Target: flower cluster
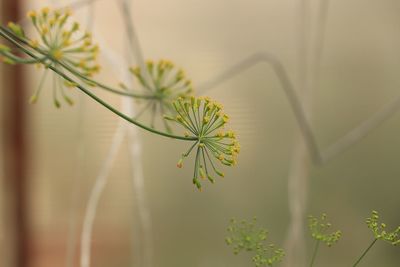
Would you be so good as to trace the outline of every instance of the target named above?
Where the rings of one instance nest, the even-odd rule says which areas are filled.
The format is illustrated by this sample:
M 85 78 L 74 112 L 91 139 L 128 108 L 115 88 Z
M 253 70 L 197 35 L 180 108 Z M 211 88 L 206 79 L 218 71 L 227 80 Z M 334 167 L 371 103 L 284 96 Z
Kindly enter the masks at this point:
M 146 99 L 143 109 L 139 112 L 143 113 L 148 108 L 151 112 L 150 126 L 154 127 L 157 112 L 161 117 L 165 114 L 175 115 L 176 113 L 171 104 L 179 97 L 184 98 L 184 99 L 190 97 L 193 92 L 192 83 L 185 75 L 184 71 L 175 67 L 175 66 L 170 60 L 160 60 L 156 62 L 150 60 L 146 62 L 145 71 L 139 67 L 132 67 L 129 69 L 136 79 L 138 83 L 150 97 Z M 163 120 L 164 128 L 171 133 L 171 129 L 167 121 Z M 126 85 L 120 82 L 120 86 L 124 89 L 126 89 Z
M 341 237 L 342 233 L 340 230 L 333 232 L 329 234 L 325 233 L 331 226 L 331 224 L 325 220 L 327 219 L 327 214 L 322 214 L 320 218 L 320 219 L 316 217 L 310 215 L 308 218 L 308 225 L 311 232 L 312 238 L 313 238 L 318 241 L 322 241 L 324 243 L 329 247 L 336 243 Z
M 224 173 L 217 169 L 215 161 L 227 166 L 232 166 L 236 164 L 237 160 L 237 156 L 240 150 L 240 146 L 233 131 L 223 131 L 224 127 L 228 121 L 228 116 L 223 113 L 221 104 L 215 102 L 208 98 L 198 98 L 192 97 L 188 99 L 179 98 L 172 104 L 177 114 L 174 118 L 165 114 L 164 119 L 173 121 L 179 124 L 186 129 L 185 136 L 197 138 L 194 143 L 182 156 L 178 162 L 177 167 L 182 168 L 184 159 L 190 155 L 192 151 L 196 148 L 195 164 L 193 178 L 193 182 L 200 191 L 201 185 L 199 178 L 203 179 L 207 179 L 214 184 L 214 179 L 211 173 L 211 169 L 219 176 L 224 177 Z
M 257 253 L 253 258 L 253 263 L 254 261 L 256 267 L 265 266 L 271 266 L 275 263 L 281 261 L 285 254 L 283 250 L 283 249 L 276 248 L 274 244 L 270 244 L 269 246 L 262 247 L 257 249 Z
M 274 244 L 265 244 L 267 237 L 268 231 L 265 229 L 256 227 L 256 217 L 251 221 L 244 221 L 238 222 L 234 219 L 231 220 L 231 224 L 228 228 L 229 236 L 225 240 L 228 245 L 232 245 L 234 254 L 238 254 L 239 252 L 243 251 L 255 252 L 255 255 L 252 259 L 256 267 L 263 266 L 271 266 L 275 263 L 281 261 L 284 255 L 283 250 L 276 248 Z
M 13 23 L 9 23 L 9 28 L 15 34 L 27 42 L 31 47 L 45 56 L 35 61 L 29 61 L 29 63 L 36 63 L 38 67 L 43 65 L 46 69 L 38 88 L 31 98 L 31 102 L 36 102 L 44 83 L 48 67 L 53 67 L 63 72 L 62 64 L 73 69 L 78 78 L 85 82 L 85 78 L 91 77 L 100 70 L 100 66 L 96 62 L 99 49 L 98 46 L 92 43 L 92 38 L 90 33 L 81 33 L 79 23 L 75 22 L 70 22 L 71 11 L 69 9 L 61 10 L 51 10 L 46 7 L 38 11 L 29 11 L 27 15 L 39 36 L 39 39 L 30 38 L 26 37 L 22 28 L 18 25 Z M 72 87 L 75 85 L 65 81 L 57 75 L 53 82 L 53 91 L 54 103 L 56 107 L 60 107 L 60 103 L 57 95 L 59 92 L 68 104 L 73 104 L 72 100 L 68 97 L 64 91 L 64 87 Z
M 395 246 L 400 244 L 400 226 L 396 227 L 398 228 L 391 232 L 386 231 L 386 224 L 384 223 L 379 223 L 379 215 L 377 211 L 372 211 L 372 214 L 370 218 L 367 218 L 366 222 L 368 227 L 369 228 L 373 231 L 375 239 L 386 241 Z
M 2 55 L 2 57 L 0 57 L 0 61 L 1 61 L 7 64 L 11 65 L 15 64 L 15 61 L 8 56 L 11 52 L 11 48 L 3 44 L 0 44 L 0 55 Z

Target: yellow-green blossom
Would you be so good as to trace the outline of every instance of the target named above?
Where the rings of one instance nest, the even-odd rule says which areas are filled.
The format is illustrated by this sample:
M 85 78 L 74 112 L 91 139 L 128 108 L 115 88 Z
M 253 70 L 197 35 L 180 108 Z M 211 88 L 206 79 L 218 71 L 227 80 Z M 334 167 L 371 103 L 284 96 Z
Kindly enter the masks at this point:
M 143 108 L 138 112 L 139 117 L 144 111 L 149 110 L 151 114 L 150 117 L 150 126 L 155 127 L 157 115 L 158 113 L 162 119 L 163 114 L 175 115 L 176 114 L 172 104 L 178 97 L 187 98 L 192 95 L 193 91 L 191 80 L 187 79 L 183 70 L 176 68 L 172 62 L 168 60 L 160 60 L 156 62 L 150 60 L 146 62 L 146 69 L 142 69 L 139 67 L 132 67 L 129 69 L 136 79 L 139 86 L 143 88 L 146 95 L 151 96 L 141 101 L 143 104 Z M 171 129 L 167 121 L 162 120 L 165 128 L 170 133 Z M 124 90 L 128 88 L 122 82 L 120 85 Z
M 53 10 L 46 7 L 38 11 L 29 11 L 26 16 L 30 19 L 37 34 L 37 37 L 28 37 L 20 26 L 11 22 L 7 25 L 11 31 L 26 42 L 35 52 L 40 52 L 41 57 L 37 60 L 25 60 L 19 59 L 7 52 L 2 53 L 5 57 L 12 61 L 16 60 L 17 63 L 36 64 L 38 67 L 45 66 L 45 72 L 38 88 L 31 98 L 31 102 L 36 102 L 38 98 L 45 81 L 49 67 L 55 68 L 63 72 L 62 63 L 75 71 L 76 76 L 84 82 L 86 77 L 90 77 L 99 71 L 100 67 L 96 62 L 99 49 L 97 45 L 93 44 L 91 34 L 87 32 L 81 32 L 79 23 L 70 21 L 71 11 L 68 9 L 61 9 Z M 58 76 L 54 76 L 53 85 L 52 83 L 54 103 L 58 108 L 61 105 L 58 99 L 59 92 L 68 104 L 73 104 L 72 100 L 66 95 L 65 88 L 75 86 L 66 82 Z
M 213 183 L 214 181 L 213 172 L 222 177 L 225 175 L 216 166 L 217 162 L 227 166 L 232 166 L 236 164 L 237 160 L 237 156 L 240 150 L 240 146 L 233 131 L 225 131 L 223 130 L 228 121 L 228 116 L 222 112 L 222 105 L 208 98 L 198 98 L 192 97 L 188 99 L 178 98 L 179 99 L 172 103 L 177 115 L 173 117 L 165 115 L 164 118 L 167 120 L 173 121 L 181 125 L 185 130 L 185 136 L 193 136 L 197 138 L 193 145 L 182 155 L 177 165 L 180 169 L 183 165 L 183 160 L 190 155 L 193 150 L 195 150 L 195 162 L 193 178 L 193 182 L 198 189 L 202 189 L 200 179 L 207 179 Z
M 366 220 L 367 225 L 372 231 L 374 235 L 375 239 L 385 241 L 395 246 L 400 244 L 400 226 L 398 226 L 395 230 L 391 231 L 391 232 L 386 229 L 387 227 L 385 223 L 380 223 L 379 220 L 379 215 L 377 211 L 372 211 L 372 213 L 371 217 Z
M 335 231 L 331 233 L 326 233 L 327 230 L 331 227 L 331 223 L 327 222 L 326 219 L 327 219 L 327 215 L 326 214 L 322 214 L 320 218 L 315 217 L 311 215 L 309 216 L 308 221 L 308 225 L 311 232 L 312 238 L 313 238 L 318 241 L 322 241 L 324 243 L 329 247 L 336 243 L 340 238 L 342 234 L 340 230 Z
M 278 248 L 273 244 L 266 245 L 266 243 L 268 232 L 266 229 L 256 227 L 256 217 L 251 221 L 244 221 L 238 222 L 234 219 L 231 220 L 231 223 L 228 229 L 229 236 L 225 240 L 228 245 L 233 247 L 234 254 L 237 254 L 242 251 L 252 252 L 256 254 L 252 259 L 256 267 L 267 266 L 272 266 L 276 263 L 281 261 L 284 256 L 284 251 Z

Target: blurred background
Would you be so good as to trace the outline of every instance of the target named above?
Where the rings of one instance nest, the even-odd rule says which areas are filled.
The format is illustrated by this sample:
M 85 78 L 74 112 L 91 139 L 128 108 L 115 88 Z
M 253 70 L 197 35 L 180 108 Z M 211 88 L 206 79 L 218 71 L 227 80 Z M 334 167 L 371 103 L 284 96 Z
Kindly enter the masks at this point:
M 226 178 L 220 179 L 213 185 L 206 183 L 200 194 L 191 183 L 192 167 L 190 159 L 182 170 L 175 167 L 181 153 L 187 149 L 187 144 L 151 134 L 140 129 L 134 131 L 134 144 L 140 148 L 136 160 L 132 159 L 127 138 L 119 149 L 99 204 L 93 227 L 91 267 L 147 266 L 138 259 L 145 254 L 143 228 L 139 217 L 143 204 L 151 219 L 151 267 L 226 267 L 253 266 L 249 254 L 234 255 L 224 241 L 229 218 L 249 219 L 257 215 L 259 225 L 269 229 L 269 241 L 283 248 L 291 220 L 288 181 L 296 156 L 296 147 L 301 134 L 287 98 L 275 73 L 269 64 L 259 62 L 207 91 L 207 95 L 223 103 L 242 146 L 238 166 L 226 169 Z M 281 60 L 299 95 L 307 91 L 307 105 L 318 145 L 322 151 L 399 96 L 400 75 L 400 2 L 395 0 L 369 1 L 356 0 L 332 1 L 326 7 L 326 20 L 321 20 L 320 11 L 327 0 L 202 0 L 136 0 L 131 2 L 130 10 L 145 59 L 169 59 L 184 69 L 193 82 L 195 89 L 232 66 L 256 53 L 268 52 Z M 41 71 L 34 68 L 0 65 L 1 137 L 0 162 L 0 266 L 15 267 L 79 266 L 80 238 L 85 211 L 91 190 L 109 152 L 114 134 L 120 123 L 117 117 L 76 90 L 70 92 L 77 105 L 58 109 L 53 106 L 50 82 L 35 105 L 28 104 L 29 98 L 38 85 Z M 343 230 L 343 237 L 335 247 L 321 249 L 315 266 L 347 266 L 353 263 L 374 237 L 364 222 L 373 209 L 378 210 L 388 227 L 400 225 L 400 113 L 394 110 L 392 115 L 369 134 L 329 161 L 319 166 L 307 161 L 308 155 L 302 155 L 306 178 L 299 188 L 306 196 L 305 215 L 327 212 L 335 229 Z M 111 65 L 108 59 L 123 60 L 126 53 L 126 37 L 119 1 L 98 0 L 74 7 L 74 18 L 94 30 L 94 36 L 108 52 L 100 59 L 103 67 L 96 79 L 114 85 L 124 79 L 118 64 Z M 1 0 L 2 22 L 23 19 L 28 10 L 45 6 L 73 6 L 76 1 Z M 399 267 L 400 255 L 398 249 L 380 241 L 359 266 Z M 96 89 L 92 90 L 113 105 L 122 108 L 121 98 Z M 306 258 L 310 257 L 313 244 L 304 225 Z M 139 196 L 133 177 L 142 171 L 144 180 Z M 300 17 L 302 8 L 305 19 Z

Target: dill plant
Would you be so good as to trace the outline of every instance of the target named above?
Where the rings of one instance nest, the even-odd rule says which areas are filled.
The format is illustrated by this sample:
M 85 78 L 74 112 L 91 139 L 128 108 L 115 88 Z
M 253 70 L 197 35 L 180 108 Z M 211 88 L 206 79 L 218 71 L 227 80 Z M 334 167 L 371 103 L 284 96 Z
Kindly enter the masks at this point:
M 373 233 L 373 237 L 374 237 L 372 241 L 353 265 L 353 267 L 358 266 L 361 261 L 375 244 L 379 239 L 394 246 L 398 246 L 400 243 L 400 224 L 395 230 L 391 231 L 386 230 L 387 228 L 386 224 L 382 222 L 379 222 L 379 215 L 377 211 L 373 210 L 370 217 L 366 219 L 366 223 L 368 227 Z
M 139 88 L 140 87 L 148 94 L 154 96 L 146 101 L 145 100 L 144 106 L 135 117 L 139 117 L 148 110 L 150 114 L 150 126 L 155 128 L 155 122 L 156 118 L 160 118 L 167 132 L 173 132 L 167 120 L 162 119 L 164 115 L 175 115 L 176 113 L 172 105 L 175 100 L 179 98 L 186 99 L 193 95 L 194 92 L 191 80 L 187 77 L 183 69 L 176 67 L 174 63 L 166 59 L 157 61 L 149 60 L 145 64 L 145 69 L 143 69 L 138 66 L 129 68 L 130 73 L 134 76 Z M 119 84 L 122 89 L 127 90 L 127 86 L 122 82 Z
M 193 148 L 197 147 L 194 166 L 193 184 L 200 190 L 201 186 L 199 178 L 214 181 L 211 170 L 221 177 L 225 175 L 215 167 L 214 158 L 226 166 L 232 166 L 236 164 L 240 146 L 233 131 L 224 132 L 224 128 L 228 121 L 228 116 L 222 111 L 222 105 L 208 98 L 200 98 L 192 96 L 193 90 L 191 81 L 186 77 L 182 69 L 176 69 L 172 62 L 163 59 L 158 62 L 148 61 L 144 70 L 137 67 L 130 67 L 130 71 L 144 90 L 142 94 L 120 82 L 118 88 L 113 87 L 92 79 L 93 75 L 99 71 L 100 67 L 96 62 L 99 49 L 97 45 L 93 44 L 91 34 L 87 32 L 79 33 L 80 28 L 79 23 L 68 21 L 72 12 L 68 9 L 60 9 L 52 10 L 46 7 L 38 11 L 29 11 L 27 15 L 40 37 L 39 39 L 28 37 L 20 25 L 10 22 L 7 27 L 0 26 L 0 36 L 14 45 L 15 49 L 29 57 L 20 57 L 8 46 L 0 43 L 0 54 L 4 62 L 10 64 L 34 64 L 45 68 L 39 87 L 31 98 L 31 102 L 36 102 L 44 83 L 48 69 L 54 72 L 53 94 L 53 102 L 58 109 L 61 105 L 57 96 L 57 92 L 61 93 L 66 102 L 72 105 L 73 101 L 64 93 L 64 86 L 75 87 L 118 116 L 135 125 L 154 134 L 179 140 L 192 142 L 191 149 L 182 156 L 178 167 L 182 167 L 183 158 L 188 156 Z M 102 89 L 115 94 L 136 99 L 141 99 L 147 103 L 143 111 L 144 113 L 149 106 L 152 118 L 149 126 L 121 112 L 93 93 L 87 86 Z M 191 132 L 191 134 L 177 135 L 173 134 L 168 121 L 176 122 Z M 158 130 L 154 127 L 154 121 L 157 114 L 163 122 L 166 132 Z
M 325 244 L 326 246 L 330 247 L 334 244 L 338 242 L 342 234 L 343 233 L 339 230 L 329 233 L 325 232 L 332 226 L 331 223 L 327 222 L 327 216 L 324 212 L 319 218 L 310 215 L 308 219 L 308 226 L 312 237 L 315 241 L 315 245 L 314 249 L 310 263 L 310 267 L 314 266 L 314 264 L 319 248 L 321 242 Z
M 151 133 L 170 138 L 187 141 L 192 143 L 178 161 L 177 166 L 182 169 L 184 160 L 194 151 L 194 169 L 192 182 L 200 191 L 202 187 L 200 179 L 216 182 L 213 173 L 224 178 L 224 174 L 216 165 L 217 163 L 228 166 L 236 165 L 240 145 L 233 131 L 224 129 L 230 117 L 223 112 L 222 105 L 208 98 L 194 97 L 192 84 L 182 69 L 178 68 L 169 60 L 147 61 L 144 69 L 132 66 L 129 70 L 144 92 L 138 92 L 121 82 L 118 88 L 94 80 L 93 76 L 99 72 L 101 67 L 97 62 L 99 47 L 93 41 L 90 32 L 82 32 L 79 23 L 70 21 L 71 9 L 52 9 L 45 7 L 38 11 L 30 11 L 27 15 L 39 37 L 28 37 L 21 26 L 11 21 L 6 27 L 0 26 L 0 36 L 12 44 L 13 48 L 0 43 L 0 55 L 3 62 L 10 65 L 19 64 L 35 65 L 44 69 L 40 83 L 30 100 L 31 104 L 37 102 L 49 71 L 53 71 L 53 104 L 60 109 L 59 93 L 68 105 L 73 105 L 73 101 L 65 91 L 65 88 L 77 88 L 97 102 L 121 118 Z M 228 231 L 229 235 L 225 240 L 228 245 L 233 247 L 234 254 L 246 251 L 252 253 L 252 261 L 256 267 L 277 265 L 284 258 L 285 252 L 273 244 L 267 244 L 268 230 L 256 227 L 256 218 L 250 221 L 237 221 L 232 218 Z M 88 86 L 126 97 L 143 100 L 145 105 L 138 117 L 145 112 L 150 111 L 151 115 L 150 125 L 148 126 L 122 113 L 110 105 L 87 88 Z M 309 216 L 308 226 L 315 243 L 309 266 L 313 267 L 321 242 L 331 248 L 342 236 L 341 230 L 326 233 L 331 226 L 325 213 L 319 217 Z M 400 226 L 389 232 L 385 223 L 379 222 L 379 213 L 373 210 L 371 216 L 365 222 L 373 234 L 373 240 L 352 266 L 357 266 L 379 239 L 393 246 L 400 245 Z M 183 135 L 172 134 L 171 122 L 185 128 Z M 162 121 L 166 132 L 155 129 L 155 121 L 157 117 Z M 27 57 L 17 56 L 15 50 L 24 53 Z
M 230 224 L 227 229 L 229 234 L 225 239 L 227 245 L 233 247 L 233 253 L 236 255 L 242 251 L 246 251 L 253 254 L 252 261 L 256 267 L 263 266 L 272 266 L 283 260 L 285 254 L 283 249 L 277 249 L 274 244 L 266 245 L 268 231 L 263 228 L 256 227 L 256 217 L 249 221 L 244 220 L 239 222 L 235 219 L 231 219 Z M 320 244 L 323 243 L 329 248 L 338 242 L 342 236 L 342 232 L 339 230 L 328 232 L 332 225 L 327 219 L 327 215 L 324 213 L 318 217 L 311 215 L 308 218 L 308 226 L 311 238 L 315 240 L 315 243 L 309 266 L 313 267 L 316 261 L 316 257 L 319 251 Z M 400 225 L 392 231 L 388 231 L 385 223 L 379 222 L 379 215 L 377 211 L 372 211 L 372 216 L 366 219 L 367 226 L 373 233 L 374 238 L 367 248 L 355 262 L 352 267 L 358 266 L 361 261 L 375 244 L 379 239 L 394 246 L 400 245 Z
M 227 236 L 225 240 L 228 245 L 233 247 L 233 253 L 236 255 L 243 251 L 247 251 L 253 255 L 252 260 L 256 267 L 267 266 L 272 266 L 281 261 L 284 256 L 284 251 L 273 244 L 268 244 L 266 243 L 268 232 L 266 229 L 257 227 L 256 224 L 257 220 L 255 217 L 249 221 L 243 220 L 239 222 L 235 219 L 231 219 L 229 227 L 227 229 L 229 236 Z

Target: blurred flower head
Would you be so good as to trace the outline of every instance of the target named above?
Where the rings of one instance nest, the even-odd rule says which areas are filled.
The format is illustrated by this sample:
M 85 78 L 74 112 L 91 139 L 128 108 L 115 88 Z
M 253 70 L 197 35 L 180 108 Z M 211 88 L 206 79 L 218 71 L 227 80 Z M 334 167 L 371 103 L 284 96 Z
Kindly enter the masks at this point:
M 49 67 L 55 68 L 61 72 L 65 71 L 62 65 L 68 66 L 76 77 L 85 83 L 85 78 L 91 77 L 100 70 L 100 66 L 96 62 L 99 49 L 97 45 L 93 44 L 91 34 L 87 32 L 81 32 L 79 23 L 70 21 L 71 13 L 70 9 L 60 9 L 52 10 L 46 6 L 39 11 L 29 11 L 26 16 L 30 19 L 37 34 L 36 39 L 26 36 L 21 26 L 10 22 L 8 25 L 11 31 L 26 42 L 39 55 L 37 60 L 25 61 L 21 61 L 20 63 L 36 64 L 39 68 L 44 66 L 45 70 L 38 88 L 31 98 L 31 102 L 36 102 L 44 84 Z M 64 90 L 67 87 L 72 87 L 76 85 L 67 82 L 58 75 L 53 75 L 53 97 L 55 106 L 60 108 L 59 93 L 64 98 L 66 102 L 72 105 L 73 101 L 69 98 Z
M 327 216 L 324 212 L 324 214 L 322 214 L 320 218 L 315 217 L 311 215 L 308 218 L 308 225 L 311 232 L 311 234 L 312 238 L 318 241 L 322 241 L 324 243 L 329 247 L 330 247 L 337 242 L 341 237 L 342 233 L 340 230 L 330 233 L 325 232 L 331 227 L 331 223 L 327 222 Z
M 142 109 L 138 114 L 139 116 L 147 110 L 150 110 L 151 116 L 150 123 L 151 127 L 155 127 L 156 120 L 157 116 L 161 118 L 165 114 L 175 115 L 176 114 L 172 104 L 178 97 L 185 99 L 191 96 L 193 92 L 192 83 L 186 76 L 183 70 L 178 68 L 169 60 L 160 60 L 156 62 L 150 60 L 145 63 L 145 69 L 138 67 L 132 67 L 129 69 L 136 79 L 139 86 L 142 87 L 146 95 L 149 96 L 146 100 L 142 100 L 144 105 Z M 169 132 L 171 132 L 171 128 L 167 121 L 162 120 L 165 129 Z M 126 85 L 122 83 L 119 85 L 124 89 L 126 89 Z
M 260 228 L 256 226 L 257 219 L 253 217 L 253 220 L 249 221 L 243 220 L 239 222 L 232 218 L 228 229 L 229 236 L 225 240 L 228 245 L 233 247 L 233 253 L 236 255 L 243 251 L 251 252 L 255 254 L 252 259 L 256 267 L 267 266 L 272 266 L 276 263 L 281 261 L 285 254 L 283 250 L 277 247 L 273 244 L 266 244 L 268 233 L 267 229 Z

